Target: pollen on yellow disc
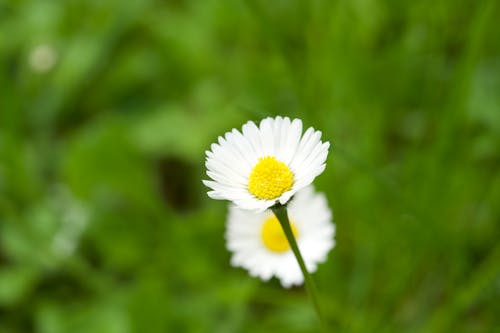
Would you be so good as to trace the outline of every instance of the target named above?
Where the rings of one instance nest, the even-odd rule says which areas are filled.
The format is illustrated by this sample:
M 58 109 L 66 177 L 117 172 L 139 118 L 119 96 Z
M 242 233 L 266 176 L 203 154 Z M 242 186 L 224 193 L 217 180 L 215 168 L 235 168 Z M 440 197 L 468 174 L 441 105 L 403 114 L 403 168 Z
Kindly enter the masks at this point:
M 287 251 L 290 247 L 289 243 L 283 230 L 277 218 L 273 214 L 263 223 L 261 231 L 261 236 L 263 244 L 270 250 L 274 252 L 283 252 Z M 298 232 L 293 222 L 289 222 L 293 233 L 297 239 Z
M 249 177 L 248 190 L 256 197 L 260 199 L 273 199 L 277 198 L 286 191 L 290 190 L 293 184 L 293 174 L 286 164 L 277 160 L 276 158 L 269 156 L 261 158 L 252 170 Z

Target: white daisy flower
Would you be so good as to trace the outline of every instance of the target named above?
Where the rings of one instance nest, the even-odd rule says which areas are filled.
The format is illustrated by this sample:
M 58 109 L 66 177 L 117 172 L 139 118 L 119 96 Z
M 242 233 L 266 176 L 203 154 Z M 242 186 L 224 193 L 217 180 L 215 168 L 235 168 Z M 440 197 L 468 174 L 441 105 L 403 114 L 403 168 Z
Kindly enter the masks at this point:
M 226 247 L 232 252 L 231 265 L 238 267 L 242 267 L 248 270 L 251 276 L 259 277 L 266 282 L 273 276 L 279 278 L 283 287 L 288 288 L 294 285 L 299 285 L 303 283 L 304 277 L 278 220 L 270 210 L 260 213 L 256 213 L 241 209 L 231 204 L 228 216 L 226 234 Z M 315 193 L 312 186 L 308 186 L 297 193 L 294 198 L 287 207 L 290 223 L 308 272 L 316 271 L 318 263 L 325 261 L 328 253 L 335 245 L 334 237 L 335 227 L 332 221 L 332 214 L 325 197 L 322 193 Z
M 212 189 L 208 194 L 211 198 L 231 201 L 241 208 L 261 212 L 277 203 L 284 204 L 299 190 L 312 183 L 315 177 L 324 171 L 329 146 L 329 142 L 321 142 L 321 132 L 309 127 L 302 136 L 302 121 L 298 119 L 291 120 L 287 117 L 279 117 L 273 118 L 266 118 L 261 121 L 259 127 L 252 121 L 247 122 L 242 128 L 242 133 L 235 129 L 218 138 L 218 143 L 211 144 L 211 151 L 206 152 L 207 157 L 206 161 L 207 175 L 213 180 L 203 180 L 204 184 Z

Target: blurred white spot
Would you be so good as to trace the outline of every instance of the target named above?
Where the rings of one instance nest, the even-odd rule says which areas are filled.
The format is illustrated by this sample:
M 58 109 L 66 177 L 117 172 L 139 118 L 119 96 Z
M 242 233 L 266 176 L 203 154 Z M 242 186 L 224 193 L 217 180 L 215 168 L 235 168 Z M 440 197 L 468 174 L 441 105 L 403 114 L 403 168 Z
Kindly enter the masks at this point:
M 75 243 L 73 239 L 68 238 L 67 235 L 61 234 L 57 234 L 52 244 L 54 253 L 58 256 L 63 258 L 66 257 L 71 256 L 74 252 L 76 245 L 76 241 Z
M 41 73 L 45 73 L 51 70 L 56 64 L 58 59 L 58 55 L 56 50 L 50 45 L 46 44 L 42 44 L 35 47 L 31 52 L 29 57 L 29 61 L 30 65 L 35 72 Z
M 73 196 L 69 189 L 62 185 L 58 185 L 53 188 L 52 196 L 54 209 L 58 211 L 59 221 L 59 225 L 58 229 L 55 233 L 52 243 L 52 251 L 55 256 L 61 259 L 68 257 L 74 254 L 74 252 L 78 245 L 80 237 L 86 228 L 90 218 L 87 208 Z

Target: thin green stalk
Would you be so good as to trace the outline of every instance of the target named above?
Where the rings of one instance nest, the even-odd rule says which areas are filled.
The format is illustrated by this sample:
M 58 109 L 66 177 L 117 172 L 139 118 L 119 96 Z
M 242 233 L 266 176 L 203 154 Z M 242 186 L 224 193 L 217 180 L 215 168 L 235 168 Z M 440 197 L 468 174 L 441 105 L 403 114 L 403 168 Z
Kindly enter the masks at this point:
M 321 324 L 322 328 L 324 328 L 326 323 L 323 316 L 319 302 L 317 290 L 311 275 L 307 270 L 305 263 L 299 249 L 294 235 L 291 228 L 287 212 L 286 206 L 278 204 L 271 208 L 274 214 L 280 223 L 283 230 L 286 236 L 291 248 L 296 258 L 301 270 L 304 277 L 306 288 L 310 297 L 316 312 Z

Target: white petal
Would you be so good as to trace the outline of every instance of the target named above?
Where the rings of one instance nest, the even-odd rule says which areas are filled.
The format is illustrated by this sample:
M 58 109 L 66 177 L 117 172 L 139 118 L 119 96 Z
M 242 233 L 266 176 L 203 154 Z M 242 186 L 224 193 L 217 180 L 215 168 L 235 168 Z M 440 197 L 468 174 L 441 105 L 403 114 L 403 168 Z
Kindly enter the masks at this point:
M 261 121 L 259 129 L 260 129 L 261 139 L 264 156 L 275 156 L 275 140 L 273 130 L 273 119 L 271 118 L 265 118 L 265 119 Z
M 245 124 L 242 129 L 244 135 L 252 146 L 256 156 L 258 157 L 262 157 L 264 156 L 263 145 L 261 140 L 261 136 L 258 128 L 254 123 L 250 121 Z
M 298 119 L 294 119 L 289 126 L 287 131 L 287 135 L 284 143 L 282 144 L 280 154 L 278 158 L 283 162 L 288 165 L 289 165 L 293 158 L 297 150 L 300 140 L 302 132 L 302 122 Z

